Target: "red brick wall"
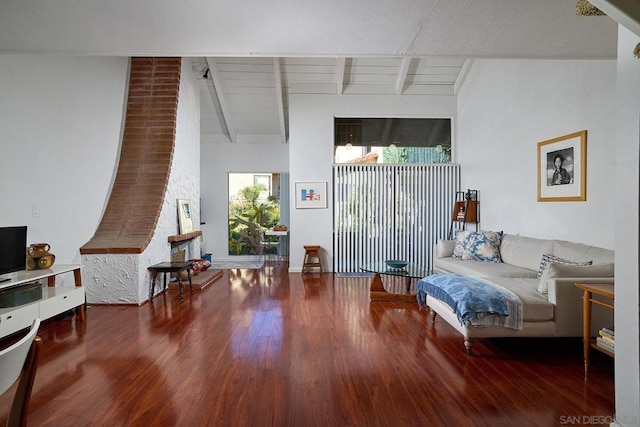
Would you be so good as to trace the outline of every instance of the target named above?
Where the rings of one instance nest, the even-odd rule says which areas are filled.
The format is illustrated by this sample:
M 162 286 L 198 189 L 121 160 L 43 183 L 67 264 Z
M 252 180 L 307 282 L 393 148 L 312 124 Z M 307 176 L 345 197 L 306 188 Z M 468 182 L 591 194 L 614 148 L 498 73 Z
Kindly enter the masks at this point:
M 151 241 L 162 208 L 169 179 L 175 144 L 175 134 L 180 80 L 181 58 L 132 58 L 127 105 L 122 148 L 115 182 L 103 217 L 93 238 L 80 249 L 80 254 L 123 253 L 142 253 Z

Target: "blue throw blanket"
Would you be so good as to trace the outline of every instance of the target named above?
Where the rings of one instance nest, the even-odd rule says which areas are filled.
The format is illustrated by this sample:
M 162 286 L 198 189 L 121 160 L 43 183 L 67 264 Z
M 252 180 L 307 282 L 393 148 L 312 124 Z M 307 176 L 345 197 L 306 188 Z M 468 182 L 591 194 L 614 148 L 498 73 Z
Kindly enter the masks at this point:
M 451 307 L 462 325 L 487 326 L 502 326 L 517 329 L 522 329 L 522 304 L 519 298 L 511 291 L 492 283 L 475 277 L 459 274 L 434 274 L 418 280 L 416 295 L 420 309 L 426 305 L 427 295 L 442 301 Z

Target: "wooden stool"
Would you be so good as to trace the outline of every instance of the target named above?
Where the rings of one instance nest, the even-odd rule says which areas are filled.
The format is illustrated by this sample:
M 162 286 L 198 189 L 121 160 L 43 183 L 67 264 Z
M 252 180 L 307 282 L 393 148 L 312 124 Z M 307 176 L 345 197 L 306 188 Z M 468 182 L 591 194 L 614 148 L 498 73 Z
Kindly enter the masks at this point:
M 149 292 L 149 300 L 153 300 L 156 284 L 156 277 L 158 273 L 163 273 L 163 293 L 167 288 L 167 273 L 177 273 L 179 288 L 179 296 L 182 301 L 183 297 L 183 293 L 182 276 L 181 272 L 185 270 L 187 271 L 190 292 L 193 292 L 193 287 L 191 275 L 191 270 L 193 267 L 193 263 L 188 261 L 173 261 L 171 262 L 164 262 L 147 267 L 151 274 L 151 282 Z
M 303 260 L 302 272 L 304 273 L 305 269 L 309 268 L 318 267 L 322 273 L 322 267 L 320 253 L 320 245 L 304 245 L 305 253 Z M 316 262 L 312 262 L 312 258 L 316 258 Z

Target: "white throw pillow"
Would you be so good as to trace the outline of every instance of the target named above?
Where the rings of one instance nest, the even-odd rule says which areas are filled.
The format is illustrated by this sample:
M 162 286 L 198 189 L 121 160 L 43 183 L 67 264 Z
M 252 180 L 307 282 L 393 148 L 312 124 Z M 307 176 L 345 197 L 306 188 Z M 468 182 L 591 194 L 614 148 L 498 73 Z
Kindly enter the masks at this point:
M 614 263 L 591 265 L 583 265 L 561 264 L 551 262 L 539 282 L 538 291 L 544 294 L 548 293 L 548 280 L 559 278 L 584 278 L 588 277 L 599 278 L 607 278 L 614 277 Z
M 565 259 L 555 256 L 551 254 L 543 254 L 540 264 L 538 272 L 538 277 L 541 278 L 544 274 L 550 263 L 562 264 L 573 265 L 591 265 L 594 261 L 573 261 Z

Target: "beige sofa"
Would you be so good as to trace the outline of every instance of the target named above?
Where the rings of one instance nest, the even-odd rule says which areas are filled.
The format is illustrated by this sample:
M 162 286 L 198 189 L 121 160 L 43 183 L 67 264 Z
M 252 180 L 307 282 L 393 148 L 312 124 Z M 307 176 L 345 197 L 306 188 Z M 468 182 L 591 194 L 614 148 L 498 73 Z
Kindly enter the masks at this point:
M 452 257 L 455 240 L 442 240 L 436 243 L 433 266 L 435 273 L 457 273 L 479 277 L 508 289 L 515 293 L 522 300 L 523 330 L 498 327 L 478 327 L 462 324 L 450 306 L 443 302 L 427 295 L 425 300 L 435 322 L 436 313 L 462 334 L 467 351 L 471 354 L 472 338 L 518 337 L 578 337 L 583 335 L 582 310 L 582 291 L 575 286 L 575 282 L 588 283 L 614 283 L 614 252 L 607 249 L 559 240 L 550 240 L 504 234 L 499 244 L 500 263 Z M 592 316 L 592 335 L 596 337 L 599 327 L 613 325 L 613 312 L 595 305 Z M 592 265 L 582 266 L 561 264 L 553 262 L 548 264 L 548 270 L 542 278 L 537 278 L 543 254 L 551 254 L 562 259 L 577 262 L 592 261 Z

